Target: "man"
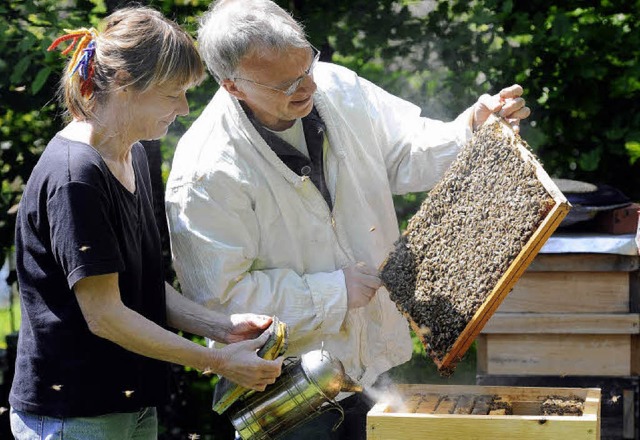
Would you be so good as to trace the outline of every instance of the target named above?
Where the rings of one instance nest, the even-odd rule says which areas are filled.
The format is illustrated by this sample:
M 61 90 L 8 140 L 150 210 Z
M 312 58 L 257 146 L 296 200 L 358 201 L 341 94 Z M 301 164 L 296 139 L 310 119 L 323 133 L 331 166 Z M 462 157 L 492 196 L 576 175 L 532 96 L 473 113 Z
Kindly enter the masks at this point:
M 318 62 L 319 52 L 308 42 L 300 25 L 274 3 L 267 0 L 225 0 L 214 3 L 203 19 L 197 40 L 206 64 L 222 87 L 179 143 L 167 187 L 167 208 L 176 270 L 184 293 L 201 304 L 230 314 L 240 310 L 276 315 L 290 326 L 290 344 L 286 355 L 298 355 L 322 347 L 341 360 L 350 376 L 370 388 L 382 373 L 410 359 L 412 350 L 408 326 L 380 282 L 376 272 L 400 234 L 391 195 L 430 189 L 439 179 L 477 127 L 493 112 L 500 112 L 517 128 L 519 120 L 529 115 L 518 85 L 503 90 L 495 96 L 486 95 L 450 124 L 421 117 L 419 107 L 391 95 L 341 66 Z M 338 396 L 346 414 L 340 438 L 364 438 L 365 417 L 370 405 L 362 395 Z M 308 426 L 297 430 L 294 437 L 328 438 L 337 416 L 331 411 Z

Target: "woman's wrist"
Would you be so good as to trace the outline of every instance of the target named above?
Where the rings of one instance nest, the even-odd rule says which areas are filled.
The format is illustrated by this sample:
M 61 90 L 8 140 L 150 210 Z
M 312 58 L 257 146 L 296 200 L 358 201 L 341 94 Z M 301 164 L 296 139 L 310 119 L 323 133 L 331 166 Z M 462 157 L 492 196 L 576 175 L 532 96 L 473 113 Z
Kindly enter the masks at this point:
M 210 339 L 225 344 L 229 344 L 228 340 L 233 324 L 229 317 L 213 310 L 209 310 L 207 315 L 208 319 L 207 318 L 208 327 L 207 334 L 203 335 Z
M 207 348 L 208 354 L 207 352 L 205 363 L 206 364 L 202 369 L 203 374 L 222 374 L 224 367 L 224 361 L 221 355 L 221 351 L 213 348 Z

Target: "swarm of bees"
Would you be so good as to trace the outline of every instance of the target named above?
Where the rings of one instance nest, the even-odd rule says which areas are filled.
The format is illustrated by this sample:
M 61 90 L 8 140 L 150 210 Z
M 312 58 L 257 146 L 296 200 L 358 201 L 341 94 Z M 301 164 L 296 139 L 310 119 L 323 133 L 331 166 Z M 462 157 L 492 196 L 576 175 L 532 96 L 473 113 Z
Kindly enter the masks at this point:
M 535 167 L 530 161 L 524 160 L 514 142 L 506 140 L 500 120 L 485 124 L 462 150 L 441 181 L 431 190 L 418 211 L 409 221 L 407 229 L 398 241 L 380 271 L 381 279 L 399 310 L 413 321 L 429 354 L 434 360 L 443 358 L 449 351 L 471 319 L 536 230 L 554 204 L 554 200 L 537 177 Z M 526 147 L 526 143 L 517 136 L 517 141 Z
M 565 397 L 561 396 L 548 396 L 543 402 L 541 406 L 541 413 L 544 415 L 569 415 L 582 416 L 584 411 L 584 399 L 574 396 Z
M 524 415 L 518 413 L 521 409 L 514 410 L 514 402 L 499 395 L 484 394 L 480 395 L 453 395 L 429 393 L 425 394 L 419 393 L 407 397 L 402 408 L 394 409 L 394 412 L 429 414 L 458 414 L 481 415 Z M 527 411 L 532 411 L 526 415 L 567 416 L 583 416 L 585 399 L 575 396 L 545 396 L 539 402 L 539 407 L 534 406 L 532 402 L 528 402 Z

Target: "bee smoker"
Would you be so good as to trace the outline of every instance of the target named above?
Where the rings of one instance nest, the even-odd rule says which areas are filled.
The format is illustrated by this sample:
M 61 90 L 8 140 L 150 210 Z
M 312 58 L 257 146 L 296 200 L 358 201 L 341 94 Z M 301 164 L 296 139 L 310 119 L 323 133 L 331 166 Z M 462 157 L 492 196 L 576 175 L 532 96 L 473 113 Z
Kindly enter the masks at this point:
M 274 439 L 300 424 L 326 411 L 334 409 L 340 412 L 341 418 L 337 426 L 342 422 L 344 415 L 342 408 L 334 399 L 340 391 L 362 391 L 362 387 L 346 375 L 342 363 L 324 350 L 313 350 L 286 364 L 283 368 L 281 376 L 263 392 L 255 392 L 236 402 L 229 412 L 231 421 L 242 440 L 261 440 Z

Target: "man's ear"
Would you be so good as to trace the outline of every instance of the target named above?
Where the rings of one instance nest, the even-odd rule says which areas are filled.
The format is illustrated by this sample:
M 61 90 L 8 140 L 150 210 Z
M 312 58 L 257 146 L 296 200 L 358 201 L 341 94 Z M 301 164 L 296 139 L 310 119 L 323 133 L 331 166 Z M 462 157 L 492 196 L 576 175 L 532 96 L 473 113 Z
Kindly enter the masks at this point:
M 226 79 L 222 81 L 220 85 L 229 93 L 233 96 L 240 100 L 244 100 L 246 94 L 239 89 L 234 81 L 230 79 Z

